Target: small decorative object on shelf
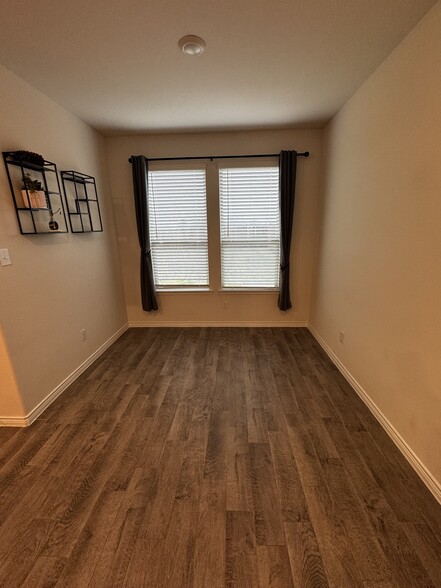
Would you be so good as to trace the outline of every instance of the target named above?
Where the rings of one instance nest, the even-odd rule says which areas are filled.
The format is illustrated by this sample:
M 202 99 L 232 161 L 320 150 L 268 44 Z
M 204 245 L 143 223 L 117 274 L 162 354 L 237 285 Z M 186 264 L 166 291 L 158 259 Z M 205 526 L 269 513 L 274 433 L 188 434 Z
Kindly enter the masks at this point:
M 18 162 L 22 162 L 32 164 L 38 166 L 43 167 L 45 162 L 44 157 L 39 154 L 29 151 L 19 150 L 14 152 L 14 160 Z
M 22 181 L 22 196 L 25 208 L 48 208 L 46 199 L 41 182 L 36 179 L 32 179 L 30 175 L 26 173 Z
M 22 150 L 3 152 L 3 156 L 20 231 L 23 235 L 63 233 L 68 232 L 67 222 L 56 165 L 44 159 L 41 155 L 31 152 Z
M 73 233 L 102 232 L 103 228 L 96 186 L 95 178 L 77 171 L 69 170 L 64 170 L 61 174 L 71 230 Z

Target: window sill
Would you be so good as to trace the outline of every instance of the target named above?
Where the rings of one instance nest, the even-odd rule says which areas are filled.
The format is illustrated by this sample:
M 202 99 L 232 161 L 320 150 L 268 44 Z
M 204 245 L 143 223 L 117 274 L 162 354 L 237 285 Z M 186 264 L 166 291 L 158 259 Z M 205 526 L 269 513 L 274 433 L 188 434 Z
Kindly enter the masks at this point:
M 209 288 L 199 287 L 201 288 L 193 287 L 195 288 L 190 287 L 186 288 L 156 288 L 156 294 L 169 293 L 175 294 L 178 293 L 213 293 L 216 291 L 223 294 L 228 293 L 262 293 L 279 292 L 279 288 L 222 288 L 215 290 Z
M 242 292 L 249 293 L 260 293 L 275 292 L 279 292 L 279 288 L 274 288 L 270 287 L 264 288 L 265 287 L 261 287 L 259 288 L 222 288 L 218 291 L 224 293 L 238 293 Z
M 213 290 L 209 288 L 199 287 L 201 288 L 195 287 L 190 287 L 186 288 L 156 288 L 156 293 L 160 294 L 165 293 L 197 293 L 202 292 L 211 293 L 214 291 Z

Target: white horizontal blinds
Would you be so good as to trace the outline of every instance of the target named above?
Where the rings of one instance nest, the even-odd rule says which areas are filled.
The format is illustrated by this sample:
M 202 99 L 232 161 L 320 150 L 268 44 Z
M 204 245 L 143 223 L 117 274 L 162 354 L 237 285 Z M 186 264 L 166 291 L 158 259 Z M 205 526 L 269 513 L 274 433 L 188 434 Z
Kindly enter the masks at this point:
M 165 170 L 149 171 L 148 199 L 150 236 L 155 284 L 158 288 L 167 287 L 209 286 L 207 221 L 205 169 L 178 169 L 176 170 Z
M 279 181 L 279 167 L 224 168 L 219 170 L 221 242 L 222 288 L 254 288 L 279 287 L 280 244 Z

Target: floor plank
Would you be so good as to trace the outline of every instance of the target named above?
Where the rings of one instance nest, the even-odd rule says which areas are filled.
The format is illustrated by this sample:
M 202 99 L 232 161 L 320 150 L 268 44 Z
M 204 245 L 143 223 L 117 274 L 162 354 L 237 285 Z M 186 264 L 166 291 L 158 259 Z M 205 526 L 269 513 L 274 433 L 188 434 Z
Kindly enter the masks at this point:
M 260 588 L 294 588 L 288 553 L 286 546 L 279 546 L 272 545 L 268 546 L 257 546 L 257 554 L 259 581 Z
M 310 523 L 284 523 L 285 531 L 292 574 L 295 586 L 301 586 L 305 588 L 328 588 L 328 583 L 321 556 L 314 530 Z
M 226 549 L 226 559 L 225 586 L 229 588 L 240 586 L 258 586 L 258 573 L 255 534 L 254 517 L 252 512 L 230 511 L 227 514 Z

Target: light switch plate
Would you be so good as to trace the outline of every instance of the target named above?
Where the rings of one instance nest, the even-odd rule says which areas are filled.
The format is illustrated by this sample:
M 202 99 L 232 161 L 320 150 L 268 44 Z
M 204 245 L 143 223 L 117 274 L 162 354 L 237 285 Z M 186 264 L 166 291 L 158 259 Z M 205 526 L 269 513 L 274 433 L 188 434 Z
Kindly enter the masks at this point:
M 0 262 L 1 266 L 7 266 L 12 264 L 12 263 L 8 249 L 4 248 L 5 249 L 0 249 Z

